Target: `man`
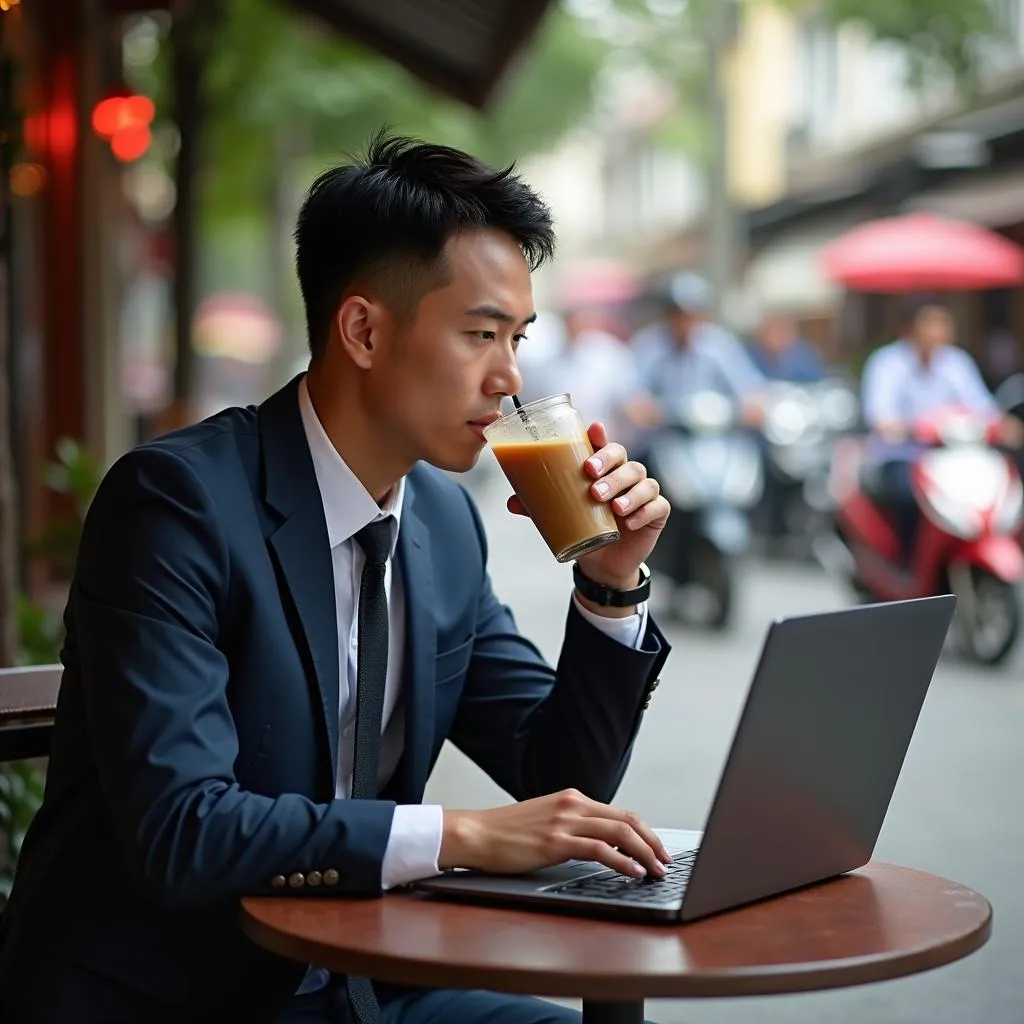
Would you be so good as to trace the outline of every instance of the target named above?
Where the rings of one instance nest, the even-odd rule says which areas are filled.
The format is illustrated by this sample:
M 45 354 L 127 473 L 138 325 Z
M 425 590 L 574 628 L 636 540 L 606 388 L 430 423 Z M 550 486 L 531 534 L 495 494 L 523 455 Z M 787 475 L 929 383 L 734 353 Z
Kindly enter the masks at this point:
M 812 384 L 822 381 L 827 373 L 823 360 L 813 345 L 800 335 L 792 317 L 782 311 L 772 311 L 764 317 L 756 338 L 751 346 L 751 356 L 762 375 L 769 380 L 801 384 Z
M 911 480 L 911 468 L 921 451 L 912 434 L 917 421 L 947 406 L 964 408 L 989 421 L 999 420 L 1002 442 L 1017 448 L 1023 439 L 1020 422 L 1003 415 L 969 354 L 954 345 L 955 327 L 950 311 L 940 300 L 929 297 L 913 297 L 906 304 L 904 337 L 876 350 L 865 363 L 862 380 L 862 408 L 865 422 L 873 436 L 869 444 L 869 456 L 881 469 L 886 500 L 893 509 L 904 562 L 912 557 L 919 516 Z
M 741 417 L 748 426 L 758 426 L 762 420 L 759 398 L 766 382 L 741 343 L 728 331 L 708 319 L 711 291 L 709 284 L 697 275 L 685 271 L 673 278 L 664 297 L 664 313 L 662 319 L 638 332 L 630 342 L 638 362 L 639 390 L 624 403 L 624 415 L 636 428 L 654 430 L 670 420 L 672 406 L 682 398 L 700 391 L 715 391 L 733 399 L 741 406 Z
M 495 172 L 459 151 L 381 135 L 364 161 L 325 172 L 311 188 L 297 223 L 297 263 L 311 346 L 310 370 L 257 408 L 232 409 L 133 451 L 110 470 L 88 514 L 65 617 L 64 670 L 45 800 L 27 838 L 4 925 L 0 1004 L 4 1024 L 218 1021 L 356 1021 L 533 1024 L 579 1019 L 564 1008 L 517 997 L 379 987 L 278 958 L 246 942 L 237 926 L 239 896 L 370 896 L 451 867 L 520 872 L 583 856 L 636 876 L 661 874 L 669 854 L 633 814 L 609 806 L 669 646 L 633 595 L 669 509 L 653 480 L 595 425 L 596 455 L 587 463 L 595 497 L 610 501 L 622 527 L 621 541 L 582 559 L 557 672 L 524 640 L 490 588 L 483 526 L 467 494 L 441 470 L 467 471 L 476 461 L 502 398 L 520 390 L 516 351 L 533 316 L 530 272 L 554 247 L 549 211 L 511 170 Z M 450 738 L 520 803 L 480 812 L 421 806 L 424 785 L 445 738 Z M 622 608 L 598 605 L 586 578 L 624 594 Z

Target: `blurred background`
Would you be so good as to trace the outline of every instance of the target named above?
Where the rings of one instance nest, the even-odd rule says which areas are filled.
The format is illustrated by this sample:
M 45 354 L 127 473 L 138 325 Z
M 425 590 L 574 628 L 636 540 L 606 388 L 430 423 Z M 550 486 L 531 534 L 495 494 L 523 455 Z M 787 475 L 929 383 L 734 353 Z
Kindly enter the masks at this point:
M 290 237 L 303 191 L 318 171 L 360 149 L 381 124 L 517 166 L 554 208 L 560 258 L 535 277 L 539 322 L 521 351 L 528 393 L 570 390 L 585 413 L 637 430 L 620 391 L 681 274 L 698 275 L 700 316 L 739 343 L 767 377 L 782 385 L 822 385 L 827 391 L 787 391 L 775 436 L 760 422 L 761 474 L 798 487 L 798 501 L 780 518 L 757 491 L 751 544 L 738 547 L 741 575 L 712 579 L 710 613 L 673 591 L 661 600 L 676 650 L 672 675 L 638 747 L 622 798 L 657 824 L 700 825 L 767 623 L 775 614 L 838 607 L 862 596 L 808 540 L 834 508 L 834 445 L 859 432 L 859 377 L 867 355 L 905 330 L 902 299 L 921 283 L 944 292 L 956 344 L 972 355 L 989 389 L 1017 380 L 1024 363 L 1024 2 L 1010 0 L 0 0 L 0 665 L 57 660 L 59 619 L 83 514 L 102 470 L 131 445 L 229 405 L 258 402 L 305 366 L 306 342 Z M 841 993 L 731 1004 L 652 1007 L 656 1020 L 1022 1022 L 1024 1003 L 1012 940 L 1024 941 L 1024 898 L 1016 880 L 1024 828 L 1016 786 L 1024 768 L 1022 660 L 1015 648 L 1020 593 L 1012 586 L 1010 648 L 1001 658 L 944 658 L 879 853 L 977 885 L 996 905 L 998 937 L 981 955 L 936 975 Z M 546 653 L 556 657 L 569 582 L 526 523 L 509 521 L 502 507 L 508 489 L 488 458 L 467 478 L 489 521 L 497 586 Z M 829 261 L 830 248 L 859 226 L 897 217 L 894 236 L 871 251 L 911 261 L 961 251 L 942 225 L 968 227 L 1003 261 L 991 274 L 902 278 L 903 265 L 858 277 Z M 436 796 L 466 804 L 502 797 L 451 750 L 431 782 Z M 16 856 L 18 834 L 8 819 L 8 863 Z M 808 465 L 792 467 L 798 438 Z

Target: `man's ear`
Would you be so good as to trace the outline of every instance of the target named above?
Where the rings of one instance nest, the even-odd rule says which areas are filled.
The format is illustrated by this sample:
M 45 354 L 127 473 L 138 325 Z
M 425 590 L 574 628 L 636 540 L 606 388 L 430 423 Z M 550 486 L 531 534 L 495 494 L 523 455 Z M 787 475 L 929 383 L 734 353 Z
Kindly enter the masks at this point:
M 342 302 L 336 314 L 335 321 L 340 345 L 356 365 L 363 369 L 369 369 L 372 365 L 378 336 L 386 314 L 379 304 L 363 296 L 357 295 L 348 295 Z

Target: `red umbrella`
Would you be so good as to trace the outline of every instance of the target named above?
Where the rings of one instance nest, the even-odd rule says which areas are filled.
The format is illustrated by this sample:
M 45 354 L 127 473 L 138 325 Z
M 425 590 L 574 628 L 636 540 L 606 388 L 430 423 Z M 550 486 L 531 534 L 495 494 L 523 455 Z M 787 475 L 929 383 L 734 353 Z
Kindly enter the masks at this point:
M 825 271 L 834 280 L 858 291 L 897 293 L 934 290 L 974 290 L 1014 286 L 1024 282 L 1024 250 L 996 233 L 969 223 L 941 218 L 927 213 L 914 214 L 871 221 L 850 230 L 825 248 L 823 258 Z

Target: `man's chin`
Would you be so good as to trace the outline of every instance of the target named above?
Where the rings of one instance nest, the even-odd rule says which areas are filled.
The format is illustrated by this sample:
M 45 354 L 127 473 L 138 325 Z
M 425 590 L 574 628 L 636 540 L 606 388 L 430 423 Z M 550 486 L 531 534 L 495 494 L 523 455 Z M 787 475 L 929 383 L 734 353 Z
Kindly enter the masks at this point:
M 479 447 L 472 451 L 467 451 L 457 454 L 450 452 L 436 453 L 425 460 L 436 468 L 449 473 L 465 473 L 476 467 L 484 447 Z

